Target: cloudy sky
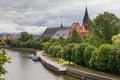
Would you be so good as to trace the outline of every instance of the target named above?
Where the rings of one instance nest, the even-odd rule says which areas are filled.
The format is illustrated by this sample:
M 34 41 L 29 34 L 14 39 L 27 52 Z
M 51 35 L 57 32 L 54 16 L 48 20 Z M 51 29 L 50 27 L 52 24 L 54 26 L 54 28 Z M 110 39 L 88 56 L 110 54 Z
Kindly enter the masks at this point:
M 81 25 L 82 21 L 86 5 L 86 1 L 84 0 L 0 0 L 0 33 L 7 32 L 15 33 L 17 32 L 26 31 L 30 33 L 35 33 L 39 34 L 43 32 L 46 28 L 47 27 L 58 27 L 60 26 L 61 16 L 62 16 L 63 23 L 65 26 L 69 26 L 72 25 L 73 22 L 80 22 Z M 97 15 L 106 11 L 113 13 L 120 18 L 120 0 L 87 0 L 87 4 L 89 16 L 92 19 L 94 19 Z

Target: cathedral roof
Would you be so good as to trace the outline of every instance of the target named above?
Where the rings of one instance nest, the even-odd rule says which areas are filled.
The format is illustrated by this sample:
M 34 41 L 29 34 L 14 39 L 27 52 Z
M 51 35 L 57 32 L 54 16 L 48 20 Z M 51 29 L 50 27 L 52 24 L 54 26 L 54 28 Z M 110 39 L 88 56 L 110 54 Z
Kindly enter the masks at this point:
M 87 7 L 86 8 L 83 20 L 83 23 L 85 21 L 89 21 L 89 17 Z

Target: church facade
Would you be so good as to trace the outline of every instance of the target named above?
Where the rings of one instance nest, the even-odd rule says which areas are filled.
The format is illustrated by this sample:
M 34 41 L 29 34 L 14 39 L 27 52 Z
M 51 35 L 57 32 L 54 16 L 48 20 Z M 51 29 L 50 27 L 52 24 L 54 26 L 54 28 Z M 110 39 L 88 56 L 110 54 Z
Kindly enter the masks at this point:
M 59 27 L 47 28 L 42 35 L 43 38 L 59 38 L 61 35 L 61 37 L 66 38 L 72 35 L 72 31 L 74 30 L 78 30 L 76 31 L 80 34 L 78 35 L 85 36 L 90 36 L 90 34 L 88 30 L 90 29 L 89 24 L 89 19 L 90 21 L 87 8 L 86 6 L 85 13 L 83 19 L 83 20 L 82 24 L 83 22 L 82 26 L 78 23 L 80 22 L 75 22 L 69 27 L 67 27 L 63 26 L 62 22 L 61 21 L 61 26 Z

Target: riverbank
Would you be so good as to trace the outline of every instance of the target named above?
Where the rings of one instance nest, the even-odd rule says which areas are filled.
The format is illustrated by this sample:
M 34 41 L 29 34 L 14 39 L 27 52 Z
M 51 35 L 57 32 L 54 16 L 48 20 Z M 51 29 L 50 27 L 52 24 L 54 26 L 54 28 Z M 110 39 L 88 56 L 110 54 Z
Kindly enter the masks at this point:
M 30 53 L 32 53 L 33 55 L 33 53 L 37 55 L 37 57 L 38 55 L 40 59 L 43 64 L 46 68 L 50 69 L 55 72 L 59 73 L 63 73 L 71 75 L 76 77 L 79 78 L 91 79 L 94 80 L 92 79 L 99 80 L 120 80 L 118 79 L 111 78 L 109 77 L 105 77 L 100 75 L 96 75 L 96 74 L 85 71 L 80 70 L 70 67 L 65 66 L 61 64 L 56 63 L 56 62 L 49 59 L 45 56 L 43 55 L 44 54 L 38 51 L 33 49 L 19 48 L 9 48 L 11 47 L 5 49 L 10 49 L 20 51 L 24 51 Z
M 39 51 L 38 50 L 36 55 L 40 58 L 40 60 L 43 64 L 43 65 L 49 69 L 50 69 L 55 72 L 60 73 L 65 73 L 69 75 L 71 75 L 78 78 L 82 79 L 91 80 L 118 80 L 110 77 L 107 77 L 95 74 L 80 70 L 68 67 L 65 66 L 61 64 L 56 63 L 47 58 L 44 54 L 43 56 L 43 53 Z
M 2 46 L 1 48 L 14 50 L 20 51 L 27 52 L 31 54 L 36 54 L 37 50 L 33 49 L 20 48 L 16 48 L 7 46 Z

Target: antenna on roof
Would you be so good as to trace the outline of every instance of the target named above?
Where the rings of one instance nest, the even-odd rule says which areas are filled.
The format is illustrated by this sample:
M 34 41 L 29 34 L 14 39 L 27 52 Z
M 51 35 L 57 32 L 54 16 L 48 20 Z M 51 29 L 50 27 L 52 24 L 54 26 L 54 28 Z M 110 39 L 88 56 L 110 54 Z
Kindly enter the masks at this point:
M 61 15 L 61 24 L 60 26 L 62 29 L 63 25 L 62 21 L 63 17 Z

